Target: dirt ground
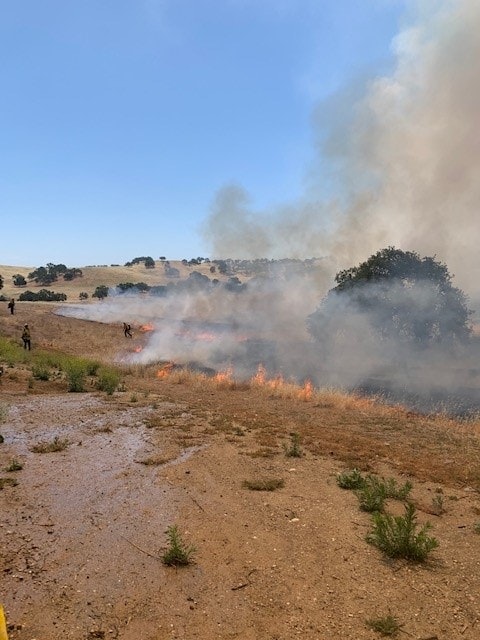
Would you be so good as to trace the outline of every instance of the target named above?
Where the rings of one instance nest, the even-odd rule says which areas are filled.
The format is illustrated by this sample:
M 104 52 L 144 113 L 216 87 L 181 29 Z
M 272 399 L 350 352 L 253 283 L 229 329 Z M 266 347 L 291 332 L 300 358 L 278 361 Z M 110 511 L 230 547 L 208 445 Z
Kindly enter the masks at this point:
M 98 392 L 68 393 L 62 384 L 32 380 L 28 368 L 4 368 L 0 386 L 0 404 L 6 408 L 0 448 L 0 477 L 18 481 L 0 490 L 0 602 L 5 606 L 10 640 L 44 640 L 110 638 L 126 640 L 202 639 L 283 640 L 371 640 L 381 637 L 366 621 L 391 615 L 403 625 L 397 636 L 422 640 L 475 640 L 480 637 L 480 537 L 476 526 L 480 521 L 480 448 L 478 425 L 455 423 L 359 402 L 305 402 L 277 397 L 245 387 L 232 389 L 159 380 L 152 368 L 125 373 L 123 390 L 111 396 Z M 421 523 L 430 521 L 439 546 L 424 564 L 388 560 L 364 539 L 371 528 L 371 515 L 360 511 L 356 495 L 337 486 L 337 473 L 354 466 L 413 485 L 412 497 Z M 38 307 L 29 313 L 45 347 L 81 349 L 85 322 L 51 316 L 51 307 Z M 166 528 L 176 524 L 184 540 L 196 548 L 192 564 L 181 568 L 165 567 L 160 558 L 167 544 Z M 101 343 L 119 330 L 90 323 L 92 349 L 110 359 L 111 347 L 100 350 Z M 243 481 L 282 479 L 285 486 L 272 492 L 248 490 Z M 36 454 L 32 448 L 55 437 L 68 441 L 63 451 Z M 0 317 L 0 334 L 15 336 L 23 318 Z M 301 435 L 301 457 L 286 456 L 292 431 Z M 387 510 L 401 515 L 404 507 L 392 500 Z M 21 471 L 5 471 L 14 459 L 23 465 Z M 51 336 L 42 324 L 56 327 Z

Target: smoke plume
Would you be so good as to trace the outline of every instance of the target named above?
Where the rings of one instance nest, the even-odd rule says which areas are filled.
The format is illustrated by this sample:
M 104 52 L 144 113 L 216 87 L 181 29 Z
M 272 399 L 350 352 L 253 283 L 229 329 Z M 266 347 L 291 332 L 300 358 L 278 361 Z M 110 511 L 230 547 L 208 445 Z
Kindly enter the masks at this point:
M 476 0 L 445 0 L 436 2 L 423 0 L 417 3 L 409 24 L 394 40 L 395 67 L 390 76 L 374 78 L 366 85 L 363 95 L 349 103 L 354 93 L 346 89 L 328 102 L 319 105 L 314 115 L 319 152 L 317 179 L 311 175 L 316 199 L 310 200 L 307 192 L 302 201 L 273 212 L 258 212 L 249 208 L 247 193 L 239 187 L 226 187 L 218 195 L 204 230 L 214 256 L 244 258 L 329 256 L 334 269 L 348 268 L 384 246 L 393 246 L 427 255 L 434 255 L 448 265 L 458 285 L 475 298 L 478 294 L 476 271 L 479 236 L 477 218 L 480 202 L 480 136 L 478 124 L 480 109 L 480 3 Z

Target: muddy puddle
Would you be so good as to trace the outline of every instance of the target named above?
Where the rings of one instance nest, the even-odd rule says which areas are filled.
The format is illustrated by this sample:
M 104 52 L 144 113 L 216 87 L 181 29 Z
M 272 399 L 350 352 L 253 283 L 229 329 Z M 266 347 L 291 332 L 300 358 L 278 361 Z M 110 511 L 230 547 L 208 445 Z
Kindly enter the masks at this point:
M 7 421 L 3 425 L 2 468 L 13 458 L 24 466 L 16 475 L 18 486 L 2 492 L 2 520 L 0 524 L 2 587 L 2 602 L 22 625 L 18 638 L 82 638 L 93 632 L 106 633 L 105 637 L 118 637 L 118 629 L 148 615 L 148 602 L 144 590 L 161 588 L 161 550 L 165 543 L 165 530 L 173 521 L 183 497 L 162 477 L 160 468 L 139 464 L 139 458 L 161 446 L 161 434 L 153 433 L 145 424 L 153 408 L 120 405 L 89 394 L 16 398 L 10 402 Z M 35 454 L 31 448 L 55 439 L 68 443 L 62 451 Z M 187 447 L 167 464 L 178 465 L 196 453 L 200 447 Z M 98 628 L 99 619 L 108 620 L 108 629 Z

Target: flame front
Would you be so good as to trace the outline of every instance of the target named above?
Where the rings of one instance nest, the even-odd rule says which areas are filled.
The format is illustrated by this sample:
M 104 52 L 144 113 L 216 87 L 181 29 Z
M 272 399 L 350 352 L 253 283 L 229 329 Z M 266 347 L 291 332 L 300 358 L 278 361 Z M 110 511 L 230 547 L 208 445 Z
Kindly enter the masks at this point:
M 156 374 L 157 378 L 161 379 L 165 379 L 166 378 L 170 375 L 172 371 L 174 366 L 174 362 L 169 362 L 160 369 L 158 370 Z

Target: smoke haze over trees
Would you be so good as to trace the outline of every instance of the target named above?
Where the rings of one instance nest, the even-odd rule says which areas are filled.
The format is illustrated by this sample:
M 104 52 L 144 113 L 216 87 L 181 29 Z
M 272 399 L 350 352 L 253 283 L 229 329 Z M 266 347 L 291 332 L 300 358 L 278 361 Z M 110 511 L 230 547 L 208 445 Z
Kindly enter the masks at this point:
M 313 120 L 318 155 L 307 175 L 305 192 L 299 200 L 268 210 L 256 210 L 247 189 L 237 184 L 227 185 L 219 191 L 204 230 L 214 256 L 238 258 L 327 256 L 330 262 L 330 277 L 348 264 L 355 264 L 381 247 L 392 246 L 414 250 L 423 255 L 435 255 L 449 266 L 459 285 L 473 299 L 480 298 L 477 275 L 479 237 L 478 214 L 480 207 L 480 155 L 478 149 L 478 114 L 480 110 L 480 3 L 476 0 L 440 0 L 436 2 L 412 2 L 410 15 L 392 45 L 395 56 L 395 66 L 391 73 L 362 83 L 357 79 L 315 109 Z
M 308 319 L 309 331 L 318 342 L 329 344 L 342 341 L 342 335 L 348 331 L 343 327 L 348 327 L 349 341 L 355 334 L 360 341 L 364 338 L 365 325 L 374 339 L 420 348 L 435 346 L 452 346 L 466 342 L 471 332 L 469 321 L 470 315 L 465 294 L 459 289 L 453 286 L 447 266 L 430 257 L 421 258 L 416 252 L 406 252 L 390 247 L 377 252 L 358 266 L 339 272 L 335 278 L 337 286 L 330 290 L 319 307 Z

